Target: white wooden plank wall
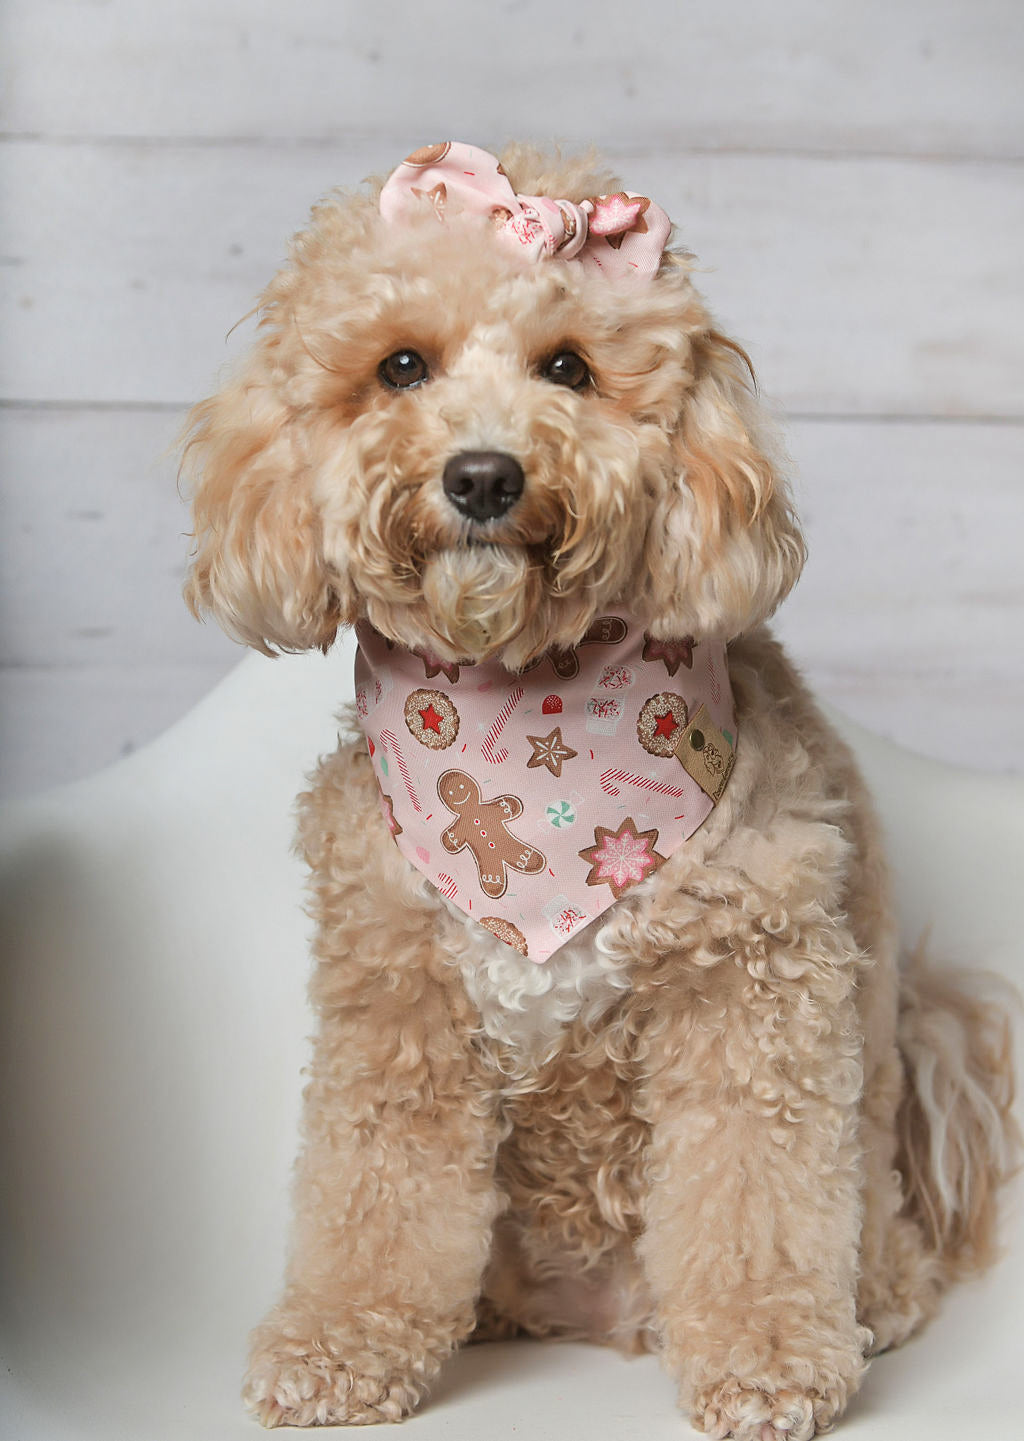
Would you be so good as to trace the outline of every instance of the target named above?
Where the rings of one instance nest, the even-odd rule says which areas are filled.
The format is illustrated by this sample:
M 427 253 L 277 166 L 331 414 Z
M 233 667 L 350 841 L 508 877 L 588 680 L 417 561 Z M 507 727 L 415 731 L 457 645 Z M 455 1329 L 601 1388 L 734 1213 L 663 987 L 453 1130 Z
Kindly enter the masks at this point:
M 6 0 L 1 10 L 0 309 L 2 792 L 12 795 L 83 774 L 143 742 L 181 714 L 237 659 L 237 649 L 186 616 L 179 593 L 187 546 L 169 450 L 187 404 L 210 389 L 218 367 L 246 338 L 225 333 L 247 311 L 318 193 L 388 169 L 417 144 L 451 135 L 496 147 L 510 137 L 596 144 L 614 157 L 628 186 L 657 196 L 707 268 L 703 285 L 724 327 L 746 343 L 786 422 L 813 559 L 778 624 L 822 694 L 874 728 L 924 752 L 995 770 L 1020 769 L 1024 724 L 1024 491 L 1024 286 L 1020 275 L 1024 214 L 1024 9 L 1018 0 L 776 0 L 771 4 L 642 0 L 607 11 L 583 4 L 359 3 L 262 0 Z

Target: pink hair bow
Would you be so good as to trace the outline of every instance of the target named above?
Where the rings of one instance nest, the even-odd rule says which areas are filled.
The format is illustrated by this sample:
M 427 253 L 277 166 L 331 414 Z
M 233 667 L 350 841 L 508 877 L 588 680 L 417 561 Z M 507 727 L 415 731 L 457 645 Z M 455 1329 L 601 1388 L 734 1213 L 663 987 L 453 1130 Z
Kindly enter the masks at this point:
M 451 211 L 490 219 L 501 239 L 534 259 L 550 257 L 578 260 L 616 280 L 631 274 L 648 280 L 656 274 L 672 223 L 664 211 L 647 197 L 624 192 L 585 199 L 579 204 L 563 199 L 516 194 L 497 158 L 480 148 L 460 142 L 450 141 L 422 148 L 405 159 L 387 180 L 380 194 L 380 214 L 389 223 L 401 220 L 427 200 L 441 220 Z

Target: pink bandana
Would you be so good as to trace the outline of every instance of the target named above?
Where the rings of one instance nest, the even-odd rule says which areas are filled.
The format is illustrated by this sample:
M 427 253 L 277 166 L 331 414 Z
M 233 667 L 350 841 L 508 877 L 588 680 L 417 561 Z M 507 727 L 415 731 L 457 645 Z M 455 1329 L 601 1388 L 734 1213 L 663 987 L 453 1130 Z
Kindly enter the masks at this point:
M 380 214 L 389 223 L 401 220 L 424 201 L 430 202 L 441 220 L 450 209 L 491 219 L 500 238 L 535 259 L 552 256 L 562 259 L 575 258 L 617 280 L 632 273 L 648 280 L 657 272 L 672 223 L 664 211 L 646 197 L 627 192 L 594 197 L 577 204 L 567 200 L 515 194 L 497 158 L 480 148 L 450 140 L 415 151 L 393 172 L 380 192 Z
M 613 614 L 598 619 L 577 647 L 551 652 L 520 674 L 494 663 L 454 664 L 394 646 L 364 622 L 357 626 L 356 691 L 358 712 L 379 785 L 384 816 L 400 850 L 442 894 L 504 942 L 539 963 L 661 865 L 701 826 L 724 791 L 735 757 L 736 727 L 724 642 L 654 641 L 634 619 Z

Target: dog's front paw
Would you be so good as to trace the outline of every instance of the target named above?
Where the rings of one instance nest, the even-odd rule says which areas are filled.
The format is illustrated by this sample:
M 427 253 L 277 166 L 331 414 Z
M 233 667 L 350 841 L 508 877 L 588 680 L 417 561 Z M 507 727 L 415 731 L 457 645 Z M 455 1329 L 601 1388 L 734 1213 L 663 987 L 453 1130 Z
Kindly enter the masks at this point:
M 269 1321 L 255 1332 L 249 1367 L 242 1393 L 245 1404 L 264 1426 L 360 1425 L 399 1421 L 416 1408 L 439 1364 L 416 1350 L 404 1352 L 389 1337 L 389 1344 L 376 1347 L 343 1326 L 323 1325 L 301 1334 L 296 1326 Z
M 787 1390 L 770 1393 L 734 1380 L 729 1380 L 703 1393 L 697 1399 L 693 1414 L 694 1425 L 714 1441 L 724 1441 L 726 1437 L 741 1441 L 805 1441 L 815 1434 L 814 1404 L 809 1397 Z
M 841 1381 L 817 1389 L 805 1391 L 792 1386 L 769 1389 L 756 1383 L 730 1378 L 713 1386 L 704 1388 L 695 1399 L 692 1419 L 695 1426 L 715 1441 L 731 1438 L 735 1441 L 808 1441 L 817 1434 L 830 1430 L 846 1405 L 848 1387 Z
M 691 1373 L 689 1394 L 693 1424 L 715 1441 L 807 1441 L 816 1435 L 831 1430 L 860 1384 L 867 1366 L 863 1354 L 872 1337 L 864 1328 L 851 1326 L 832 1332 L 817 1328 L 813 1357 L 808 1337 L 792 1338 L 786 1352 L 745 1346 L 751 1369 L 722 1375 L 708 1358 L 695 1374 Z M 731 1358 L 734 1365 L 741 1351 L 734 1345 Z

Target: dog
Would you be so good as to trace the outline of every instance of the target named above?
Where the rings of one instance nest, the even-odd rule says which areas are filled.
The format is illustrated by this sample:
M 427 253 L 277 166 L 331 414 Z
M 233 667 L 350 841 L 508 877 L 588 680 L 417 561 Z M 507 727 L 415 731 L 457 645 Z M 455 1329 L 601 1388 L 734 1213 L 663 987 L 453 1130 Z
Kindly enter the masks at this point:
M 367 192 L 323 199 L 261 299 L 257 342 L 236 376 L 191 414 L 184 451 L 196 536 L 186 599 L 242 642 L 268 653 L 329 647 L 342 626 L 358 628 L 356 712 L 300 802 L 300 835 L 318 927 L 311 994 L 318 1020 L 295 1187 L 294 1231 L 284 1297 L 254 1333 L 244 1399 L 266 1426 L 396 1422 L 414 1409 L 451 1351 L 466 1340 L 565 1336 L 659 1355 L 696 1427 L 717 1438 L 802 1441 L 837 1421 L 874 1354 L 903 1342 L 931 1316 L 946 1285 L 994 1257 L 997 1189 L 1014 1159 L 1007 1024 L 970 981 L 935 972 L 918 957 L 902 967 L 878 827 L 853 759 L 764 625 L 798 578 L 805 554 L 779 451 L 742 347 L 716 330 L 660 206 L 625 189 L 595 161 L 445 142 L 416 152 Z

